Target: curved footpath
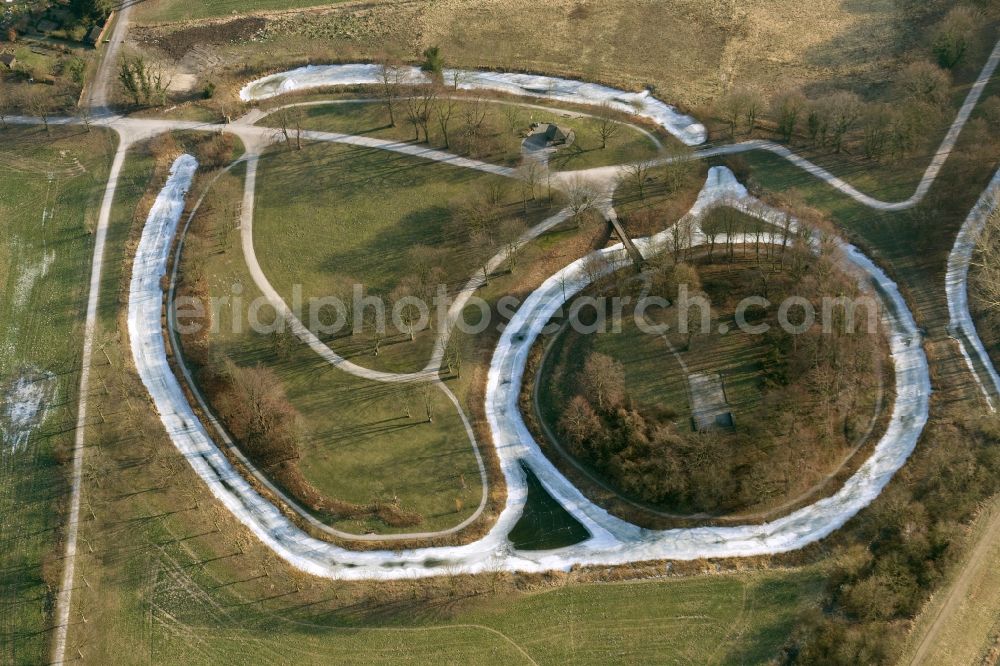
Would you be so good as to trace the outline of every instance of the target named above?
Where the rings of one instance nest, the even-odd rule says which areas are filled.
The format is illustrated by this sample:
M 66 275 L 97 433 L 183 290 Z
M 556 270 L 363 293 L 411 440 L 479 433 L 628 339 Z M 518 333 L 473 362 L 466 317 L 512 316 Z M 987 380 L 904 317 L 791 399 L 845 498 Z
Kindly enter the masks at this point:
M 995 412 L 1000 394 L 1000 378 L 980 338 L 970 313 L 968 299 L 968 274 L 978 237 L 990 216 L 1000 204 L 1000 171 L 999 169 L 961 227 L 948 260 L 945 284 L 950 318 L 949 332 L 957 341 L 964 359 L 984 396 L 990 411 Z
M 608 104 L 624 112 L 650 119 L 687 145 L 696 146 L 705 142 L 707 135 L 704 126 L 647 93 L 630 93 L 600 85 L 548 76 L 468 70 L 444 70 L 445 81 L 467 90 L 484 89 L 531 97 L 552 99 L 585 105 Z M 894 202 L 881 200 L 864 193 L 822 167 L 804 158 L 785 146 L 768 141 L 756 140 L 697 151 L 692 157 L 697 158 L 764 150 L 783 158 L 863 205 L 883 211 L 902 211 L 916 206 L 926 195 L 952 151 L 962 130 L 1000 63 L 999 39 L 972 86 L 913 194 L 905 200 Z M 265 100 L 292 91 L 354 85 L 377 85 L 381 83 L 380 65 L 371 64 L 341 64 L 337 65 L 312 65 L 263 77 L 247 84 L 240 92 L 240 99 L 249 102 Z M 565 176 L 595 182 L 614 183 L 621 175 L 621 166 L 610 166 L 565 173 Z M 400 67 L 401 80 L 408 84 L 427 84 L 428 78 L 417 67 Z M 676 157 L 650 161 L 653 165 L 668 163 Z
M 620 521 L 589 502 L 547 462 L 525 428 L 516 405 L 524 361 L 535 338 L 565 298 L 587 286 L 586 257 L 570 264 L 530 296 L 505 331 L 490 366 L 486 407 L 508 489 L 508 503 L 487 536 L 469 545 L 393 551 L 354 552 L 307 536 L 251 487 L 218 449 L 192 411 L 166 361 L 160 318 L 162 295 L 160 285 L 172 237 L 183 209 L 183 197 L 195 169 L 193 157 L 182 155 L 152 209 L 136 255 L 129 300 L 129 329 L 136 365 L 171 438 L 220 501 L 272 549 L 292 565 L 317 576 L 358 579 L 406 578 L 491 570 L 542 571 L 584 564 L 609 564 L 656 559 L 682 559 L 771 553 L 791 550 L 829 534 L 875 497 L 909 455 L 927 418 L 929 376 L 917 329 L 894 284 L 855 249 L 844 245 L 845 259 L 869 276 L 889 302 L 886 313 L 897 374 L 897 399 L 889 427 L 872 456 L 836 495 L 766 525 L 650 531 Z M 506 537 L 522 512 L 528 494 L 522 461 L 527 462 L 551 494 L 591 532 L 591 538 L 580 544 L 552 551 L 528 552 L 515 550 Z M 748 197 L 728 171 L 716 167 L 692 214 L 696 214 L 721 201 L 745 205 L 748 212 L 766 210 Z M 650 250 L 666 242 L 670 230 L 640 242 Z M 624 253 L 621 245 L 597 252 L 615 261 Z
M 525 97 L 541 98 L 591 106 L 606 105 L 625 113 L 649 119 L 689 146 L 698 145 L 707 140 L 706 128 L 690 116 L 681 113 L 675 108 L 650 95 L 649 91 L 633 93 L 597 84 L 543 75 L 469 70 L 445 69 L 442 74 L 445 83 L 461 90 L 487 90 Z M 288 92 L 337 86 L 380 85 L 383 81 L 383 68 L 378 64 L 355 63 L 331 65 L 311 65 L 263 77 L 247 84 L 240 92 L 240 100 L 247 102 L 262 101 Z M 420 68 L 412 66 L 400 66 L 391 69 L 392 82 L 407 85 L 427 85 L 432 81 Z
M 120 140 L 109 177 L 98 221 L 85 328 L 83 366 L 71 481 L 70 512 L 67 521 L 66 564 L 57 603 L 57 628 L 53 650 L 53 662 L 61 663 L 64 657 L 72 591 L 80 499 L 86 416 L 86 398 L 97 301 L 99 295 L 101 266 L 111 205 L 126 152 L 131 143 L 173 130 L 184 129 L 200 131 L 231 131 L 250 141 L 261 141 L 261 135 L 247 132 L 247 125 L 202 123 L 157 119 L 136 119 L 106 114 L 104 89 L 109 75 L 99 74 L 101 91 L 91 93 L 90 104 L 101 116 L 89 122 L 117 131 Z M 807 172 L 863 204 L 882 209 L 900 210 L 915 206 L 925 196 L 954 147 L 957 138 L 1000 60 L 1000 41 L 998 41 L 911 198 L 900 202 L 885 202 L 866 195 L 820 167 L 778 145 L 739 145 L 727 148 L 735 153 L 759 148 L 775 152 Z M 127 10 L 121 13 L 111 47 L 105 55 L 105 61 L 113 62 L 112 53 L 120 43 L 116 35 L 127 30 Z M 41 124 L 41 118 L 20 116 L 7 119 L 10 124 Z M 961 304 L 952 314 L 952 320 L 965 323 L 968 318 L 967 307 Z M 54 124 L 81 124 L 89 121 L 79 118 L 53 118 L 48 121 Z M 705 140 L 694 123 L 688 143 L 699 144 Z M 980 358 L 996 384 L 996 372 L 988 358 Z M 727 147 L 704 150 L 696 158 L 722 153 Z M 538 90 L 532 91 L 515 86 L 514 93 L 542 96 Z M 664 105 L 670 112 L 662 122 L 670 122 L 674 108 Z M 586 89 L 582 85 L 575 85 L 577 95 Z M 110 70 L 111 65 L 102 65 L 102 69 Z M 683 129 L 683 121 L 674 130 Z M 596 103 L 593 98 L 582 103 Z
M 501 459 L 524 459 L 552 496 L 593 533 L 599 545 L 595 550 L 589 541 L 553 553 L 552 565 L 570 559 L 579 564 L 608 564 L 647 559 L 691 559 L 699 557 L 743 556 L 792 550 L 828 535 L 875 498 L 913 449 L 928 416 L 930 387 L 928 368 L 917 326 L 895 284 L 856 248 L 840 242 L 841 253 L 848 266 L 866 275 L 885 303 L 884 317 L 890 333 L 891 353 L 896 370 L 897 397 L 887 430 L 872 455 L 837 493 L 789 515 L 761 525 L 652 531 L 643 529 L 614 517 L 588 500 L 544 456 L 522 420 L 518 403 L 525 361 L 538 334 L 564 301 L 563 284 L 568 296 L 577 293 L 590 283 L 583 258 L 547 280 L 523 305 L 502 336 L 491 369 L 487 397 L 487 411 L 498 451 L 503 451 Z M 717 204 L 735 205 L 747 213 L 773 223 L 783 214 L 766 207 L 748 195 L 727 169 L 717 167 L 710 170 L 709 181 L 691 213 L 697 217 Z M 647 253 L 663 250 L 670 241 L 669 229 L 653 237 L 635 241 Z M 601 252 L 614 264 L 623 261 L 623 248 L 619 245 Z M 696 236 L 693 245 L 703 242 Z

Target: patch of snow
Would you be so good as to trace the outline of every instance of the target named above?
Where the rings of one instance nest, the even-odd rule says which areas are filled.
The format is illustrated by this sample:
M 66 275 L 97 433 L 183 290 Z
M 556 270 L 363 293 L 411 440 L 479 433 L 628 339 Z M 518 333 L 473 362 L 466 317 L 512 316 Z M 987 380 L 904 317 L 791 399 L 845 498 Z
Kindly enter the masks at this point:
M 2 451 L 16 452 L 28 442 L 34 430 L 44 421 L 48 411 L 48 404 L 54 392 L 56 377 L 51 373 L 28 370 L 22 373 L 5 388 L 0 396 L 2 403 L 0 410 L 0 440 L 3 444 Z
M 56 257 L 55 251 L 46 251 L 40 260 L 34 263 L 29 264 L 21 271 L 14 289 L 13 302 L 15 308 L 20 308 L 25 306 L 28 302 L 32 290 L 37 281 L 47 275 L 50 268 Z
M 694 146 L 705 142 L 707 135 L 705 127 L 690 116 L 681 113 L 674 107 L 654 97 L 647 91 L 635 93 L 597 84 L 550 76 L 499 72 L 446 69 L 443 73 L 444 80 L 462 90 L 490 90 L 518 95 L 585 105 L 608 105 L 618 110 L 651 120 L 687 145 Z M 245 85 L 240 92 L 240 99 L 247 102 L 263 100 L 286 93 L 301 90 L 335 86 L 374 85 L 381 83 L 381 67 L 375 64 L 339 64 L 335 65 L 311 65 L 257 79 Z M 418 67 L 403 67 L 399 69 L 401 84 L 416 85 L 429 83 L 429 78 Z

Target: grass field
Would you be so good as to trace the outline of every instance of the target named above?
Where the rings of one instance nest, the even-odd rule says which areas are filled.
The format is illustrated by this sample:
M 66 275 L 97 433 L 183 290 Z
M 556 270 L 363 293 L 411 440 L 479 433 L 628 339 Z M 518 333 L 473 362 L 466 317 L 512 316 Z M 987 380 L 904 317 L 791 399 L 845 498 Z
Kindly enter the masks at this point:
M 616 584 L 573 583 L 561 574 L 524 581 L 503 575 L 378 584 L 323 581 L 291 571 L 218 505 L 184 459 L 168 441 L 130 365 L 127 343 L 111 329 L 117 291 L 105 292 L 98 338 L 105 353 L 97 354 L 92 409 L 106 417 L 89 426 L 82 525 L 68 653 L 92 663 L 180 663 L 333 661 L 339 663 L 398 663 L 403 657 L 413 661 L 504 663 L 591 663 L 660 661 L 666 653 L 685 663 L 762 663 L 775 656 L 791 630 L 796 616 L 815 605 L 823 585 L 821 570 L 767 572 Z M 118 191 L 105 271 L 120 273 L 127 241 L 139 228 L 145 181 L 155 193 L 150 157 L 139 149 L 130 154 L 126 167 L 130 186 Z M 562 233 L 538 247 L 539 257 L 561 262 Z M 44 660 L 43 651 L 23 659 L 31 664 Z M 517 280 L 533 279 L 519 272 Z
M 305 479 L 327 498 L 362 504 L 395 499 L 403 510 L 416 511 L 425 518 L 417 531 L 432 531 L 449 527 L 463 520 L 478 506 L 482 491 L 480 475 L 467 433 L 455 408 L 440 391 L 371 382 L 332 368 L 311 350 L 287 333 L 280 348 L 276 347 L 274 336 L 251 332 L 243 319 L 239 333 L 233 319 L 240 317 L 231 306 L 218 310 L 218 333 L 210 337 L 214 365 L 229 359 L 244 367 L 260 364 L 275 371 L 304 421 L 300 466 Z M 245 304 L 260 296 L 245 267 L 232 218 L 242 194 L 242 167 L 216 181 L 195 222 L 201 236 L 211 242 L 190 248 L 185 257 L 185 267 L 196 263 L 208 278 L 209 293 L 214 296 L 232 295 L 232 285 L 240 284 Z M 332 521 L 340 528 L 359 533 L 375 529 L 384 532 L 397 531 L 373 519 Z M 429 401 L 434 420 L 427 422 L 425 399 Z M 259 248 L 271 241 L 258 240 Z
M 468 240 L 461 221 L 453 222 L 452 206 L 471 202 L 495 185 L 503 195 L 494 233 L 498 232 L 504 220 L 536 220 L 548 210 L 545 204 L 531 205 L 525 218 L 517 181 L 382 151 L 316 143 L 298 151 L 275 150 L 262 161 L 258 179 L 254 234 L 259 262 L 275 288 L 291 303 L 293 285 L 301 284 L 304 298 L 338 296 L 349 301 L 355 284 L 363 286 L 365 293 L 388 297 L 402 281 L 417 282 L 433 290 L 438 283 L 454 289 L 481 268 L 479 260 L 501 250 L 496 241 L 477 247 Z M 393 330 L 377 357 L 365 336 L 336 336 L 327 341 L 333 349 L 360 364 L 390 371 L 418 370 L 426 363 L 435 332 L 430 329 L 410 343 L 407 333 Z M 349 311 L 348 331 L 353 319 Z
M 681 0 L 666 5 L 650 0 L 558 0 L 547 4 L 545 20 L 538 20 L 536 3 L 525 0 L 502 0 L 485 7 L 475 0 L 450 0 L 436 3 L 344 3 L 325 11 L 276 18 L 261 28 L 254 44 L 234 45 L 223 28 L 202 35 L 200 50 L 208 49 L 228 63 L 273 68 L 277 62 L 373 59 L 383 52 L 411 60 L 427 46 L 440 45 L 450 65 L 543 72 L 615 84 L 636 90 L 651 84 L 662 99 L 695 111 L 734 84 L 755 84 L 770 92 L 796 86 L 820 93 L 837 86 L 860 90 L 883 90 L 893 81 L 895 69 L 909 57 L 924 51 L 924 33 L 929 21 L 947 9 L 942 2 L 921 17 L 911 6 L 888 2 L 859 4 L 834 0 L 800 4 L 785 0 L 751 0 L 737 4 Z M 161 0 L 138 13 L 138 22 L 227 14 L 235 3 L 215 1 L 191 9 L 174 0 Z M 307 4 L 297 0 L 274 3 L 291 9 Z
M 373 627 L 363 614 L 335 614 L 325 627 L 291 621 L 274 624 L 274 619 L 246 619 L 215 631 L 195 649 L 180 635 L 159 634 L 152 656 L 164 662 L 208 663 L 246 659 L 251 654 L 278 660 L 348 663 L 413 663 L 556 664 L 661 663 L 667 655 L 672 663 L 712 664 L 733 663 L 764 663 L 774 656 L 790 630 L 796 613 L 805 609 L 821 581 L 812 572 L 790 576 L 772 574 L 714 577 L 663 582 L 589 585 L 469 602 L 460 602 L 414 622 L 383 615 Z M 269 636 L 263 638 L 253 627 L 259 622 L 267 622 Z M 411 610 L 420 615 L 419 603 Z
M 550 111 L 502 103 L 485 103 L 486 118 L 484 124 L 486 154 L 477 154 L 480 159 L 510 166 L 520 164 L 522 135 L 533 122 L 555 122 L 574 131 L 577 138 L 573 144 L 557 151 L 549 160 L 555 170 L 583 169 L 651 158 L 658 154 L 658 148 L 651 139 L 628 124 L 623 124 L 602 149 L 598 121 L 564 109 L 554 108 Z M 305 115 L 303 128 L 370 136 L 383 139 L 407 141 L 414 139 L 413 126 L 406 120 L 404 104 L 397 104 L 397 124 L 392 127 L 388 111 L 383 103 L 336 103 L 328 105 L 304 107 L 301 112 Z M 440 129 L 431 122 L 431 146 L 465 153 L 461 145 L 462 119 L 472 106 L 465 102 L 457 102 L 453 112 L 455 120 L 450 123 L 449 134 L 455 145 L 446 147 Z M 274 126 L 277 117 L 272 115 L 257 124 Z M 512 120 L 508 121 L 507 113 L 512 113 Z M 516 125 L 513 132 L 508 122 Z
M 214 512 L 199 483 L 183 490 L 191 472 L 182 466 L 168 483 L 107 505 L 107 501 L 131 487 L 142 488 L 148 483 L 145 443 L 126 454 L 108 440 L 102 464 L 138 462 L 92 492 L 98 519 L 87 524 L 87 538 L 96 551 L 82 554 L 81 572 L 91 584 L 78 592 L 89 621 L 74 626 L 70 643 L 89 659 L 100 660 L 125 653 L 128 663 L 208 663 L 270 660 L 280 663 L 323 661 L 342 663 L 398 663 L 401 658 L 416 663 L 592 663 L 660 661 L 665 653 L 682 663 L 763 663 L 775 655 L 791 629 L 796 616 L 814 604 L 823 583 L 820 571 L 779 572 L 616 584 L 555 585 L 539 580 L 524 593 L 513 590 L 509 576 L 383 584 L 330 583 L 290 573 L 251 540 L 244 540 L 227 515 Z M 110 506 L 116 506 L 117 517 L 108 516 Z
M 151 23 L 194 20 L 226 16 L 233 14 L 242 15 L 251 12 L 263 12 L 299 9 L 338 4 L 338 0 L 249 0 L 206 0 L 193 4 L 180 0 L 156 0 L 139 4 L 135 19 L 140 22 Z
M 66 487 L 62 465 L 71 453 L 76 415 L 83 319 L 93 245 L 90 231 L 94 228 L 115 141 L 111 133 L 55 130 L 50 137 L 41 128 L 0 130 L 0 160 L 4 165 L 4 177 L 0 184 L 0 443 L 0 651 L 0 663 L 43 663 L 47 656 L 51 615 L 61 572 L 61 531 Z M 12 412 L 19 407 L 28 413 Z

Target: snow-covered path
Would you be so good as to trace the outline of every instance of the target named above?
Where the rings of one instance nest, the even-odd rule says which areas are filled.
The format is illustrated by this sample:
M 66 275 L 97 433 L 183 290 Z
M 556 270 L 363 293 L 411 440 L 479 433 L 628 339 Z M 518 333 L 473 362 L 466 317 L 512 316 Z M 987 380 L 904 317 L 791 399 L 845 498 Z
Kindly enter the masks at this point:
M 103 251 L 111 205 L 127 147 L 131 142 L 173 130 L 233 131 L 249 142 L 267 142 L 262 131 L 272 131 L 232 123 L 224 125 L 157 119 L 135 119 L 103 114 L 89 122 L 116 130 L 121 140 L 110 174 L 98 222 L 94 260 L 88 305 L 80 401 L 71 480 L 70 512 L 67 524 L 66 565 L 57 605 L 57 629 L 53 652 L 57 663 L 63 659 L 70 613 L 80 501 L 88 376 Z M 1000 41 L 998 41 L 925 173 L 912 197 L 900 202 L 885 202 L 866 195 L 844 181 L 782 146 L 763 142 L 713 148 L 702 152 L 700 156 L 761 149 L 771 151 L 861 203 L 881 210 L 901 210 L 915 206 L 925 196 L 954 147 L 956 140 L 1000 61 Z M 704 141 L 704 128 L 693 121 L 677 114 L 673 108 L 663 104 L 663 108 L 646 108 L 652 118 L 693 146 Z M 969 319 L 964 295 L 965 269 L 960 268 L 962 289 L 949 285 L 949 306 L 958 305 L 952 312 L 952 321 L 964 331 L 969 345 L 978 357 L 982 351 L 978 339 Z M 491 534 L 512 526 L 510 510 L 525 499 L 510 492 L 508 505 Z M 512 92 L 544 97 L 540 90 L 533 90 L 522 81 L 514 81 Z M 979 356 L 994 384 L 998 384 L 996 372 L 988 358 Z M 21 117 L 7 119 L 12 124 L 41 124 L 38 118 Z M 55 118 L 48 121 L 54 124 L 79 124 L 85 121 L 78 118 Z M 957 241 L 953 259 L 960 260 L 965 249 Z M 92 95 L 90 103 L 103 106 L 103 94 Z M 443 347 L 435 347 L 439 366 Z M 573 92 L 589 89 L 574 83 Z M 510 471 L 513 478 L 522 475 L 521 469 Z M 963 342 L 963 352 L 969 360 L 967 345 Z M 956 275 L 949 260 L 949 276 Z M 985 381 L 976 373 L 977 380 L 982 387 Z M 228 506 L 236 512 L 237 507 L 231 501 Z M 493 540 L 492 545 L 500 548 L 500 541 Z M 273 548 L 272 540 L 262 536 Z M 583 101 L 594 104 L 597 98 Z
M 597 84 L 542 75 L 483 71 L 445 69 L 442 80 L 460 90 L 485 90 L 592 106 L 607 105 L 619 111 L 651 120 L 687 145 L 698 145 L 705 141 L 707 134 L 704 126 L 675 108 L 653 97 L 648 91 L 633 93 Z M 379 64 L 357 64 L 311 65 L 288 71 L 269 75 L 246 84 L 240 92 L 240 98 L 247 102 L 259 101 L 293 91 L 339 86 L 378 85 L 383 82 L 383 70 Z M 431 79 L 417 67 L 404 66 L 392 69 L 392 81 L 406 85 L 427 85 Z
M 980 99 L 987 84 L 1000 64 L 1000 41 L 998 41 L 965 99 L 949 129 L 927 167 L 913 194 L 906 199 L 894 202 L 881 200 L 864 193 L 826 169 L 799 155 L 786 146 L 765 140 L 754 140 L 702 149 L 685 159 L 697 159 L 762 150 L 775 154 L 865 206 L 882 211 L 901 211 L 915 207 L 924 199 L 954 148 L 960 134 Z M 560 174 L 561 179 L 582 178 L 594 182 L 615 183 L 621 176 L 623 166 L 602 167 Z M 661 165 L 677 159 L 673 157 L 650 160 L 651 165 Z
M 492 361 L 487 390 L 487 409 L 508 491 L 508 503 L 486 537 L 463 546 L 390 551 L 354 552 L 308 536 L 254 490 L 221 453 L 191 409 L 167 363 L 160 322 L 161 282 L 170 241 L 183 208 L 182 195 L 194 170 L 193 157 L 179 157 L 167 185 L 151 211 L 137 252 L 129 300 L 129 328 L 136 365 L 172 440 L 215 494 L 242 522 L 289 563 L 315 575 L 334 578 L 369 579 L 405 578 L 491 570 L 536 571 L 567 568 L 579 564 L 611 564 L 643 560 L 748 555 L 788 551 L 828 535 L 871 501 L 909 455 L 926 420 L 930 388 L 927 365 L 916 326 L 894 284 L 854 248 L 843 245 L 845 259 L 876 283 L 889 300 L 886 315 L 896 373 L 897 399 L 888 429 L 871 457 L 837 494 L 765 525 L 656 531 L 644 530 L 613 517 L 588 501 L 545 459 L 524 426 L 516 404 L 527 351 L 552 314 L 569 296 L 585 287 L 589 280 L 583 266 L 586 258 L 573 262 L 532 294 L 505 330 Z M 527 462 L 553 496 L 592 533 L 589 540 L 567 548 L 536 552 L 516 551 L 506 537 L 523 510 L 528 490 L 521 462 Z M 771 213 L 747 197 L 730 172 L 716 167 L 693 212 L 698 215 L 722 199 L 773 220 Z M 648 251 L 667 240 L 666 233 L 641 241 Z M 598 252 L 612 257 L 624 253 L 621 245 Z
M 1000 170 L 998 170 L 970 213 L 960 230 L 948 259 L 945 283 L 949 312 L 949 332 L 958 342 L 963 356 L 991 411 L 996 411 L 1000 397 L 1000 378 L 979 336 L 969 310 L 968 293 L 968 274 L 977 239 L 984 227 L 988 218 L 1000 204 Z

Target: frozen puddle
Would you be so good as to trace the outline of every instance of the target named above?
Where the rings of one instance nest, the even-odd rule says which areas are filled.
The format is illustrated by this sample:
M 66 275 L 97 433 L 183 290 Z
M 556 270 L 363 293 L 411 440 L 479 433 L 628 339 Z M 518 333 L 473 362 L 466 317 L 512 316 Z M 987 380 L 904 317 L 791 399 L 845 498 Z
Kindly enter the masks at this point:
M 44 421 L 55 389 L 55 375 L 47 372 L 26 371 L 5 386 L 2 391 L 2 408 L 0 408 L 0 452 L 15 452 L 26 445 L 35 429 Z
M 513 73 L 446 69 L 443 74 L 446 83 L 463 90 L 492 90 L 516 95 L 547 99 L 592 106 L 606 104 L 618 110 L 651 120 L 688 146 L 703 144 L 708 136 L 705 127 L 690 116 L 683 114 L 674 107 L 654 97 L 647 90 L 639 93 L 625 91 L 597 84 L 549 76 Z M 375 85 L 381 83 L 381 66 L 374 64 L 340 64 L 336 65 L 311 65 L 257 79 L 244 86 L 240 92 L 240 99 L 248 102 L 263 100 L 292 91 L 338 86 Z M 402 67 L 398 69 L 401 84 L 429 84 L 428 78 L 418 67 Z

